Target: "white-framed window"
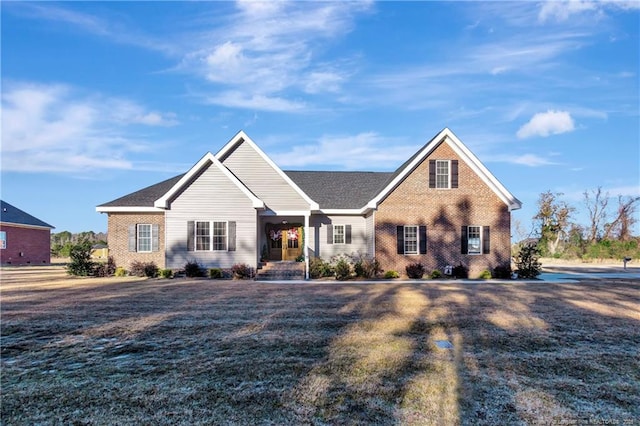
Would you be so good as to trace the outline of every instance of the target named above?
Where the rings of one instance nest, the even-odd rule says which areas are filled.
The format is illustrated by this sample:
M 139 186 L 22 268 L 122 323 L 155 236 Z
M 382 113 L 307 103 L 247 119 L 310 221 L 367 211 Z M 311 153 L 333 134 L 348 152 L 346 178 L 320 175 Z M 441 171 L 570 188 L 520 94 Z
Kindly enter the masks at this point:
M 152 224 L 137 224 L 137 252 L 152 252 Z
M 212 228 L 213 232 L 213 251 L 227 251 L 227 222 L 212 222 L 213 226 Z
M 223 221 L 195 221 L 194 226 L 194 236 L 195 242 L 194 247 L 195 251 L 227 251 L 228 247 L 227 222 Z
M 410 226 L 404 226 L 404 254 L 418 254 L 418 226 L 408 225 Z
M 467 226 L 467 254 L 482 254 L 482 226 Z
M 450 160 L 436 160 L 436 188 L 441 189 L 450 189 Z
M 336 244 L 345 244 L 345 225 L 333 225 L 333 243 Z
M 0 249 L 6 249 L 7 246 L 6 231 L 0 231 Z
M 209 251 L 211 248 L 211 227 L 209 221 L 195 221 L 195 251 Z

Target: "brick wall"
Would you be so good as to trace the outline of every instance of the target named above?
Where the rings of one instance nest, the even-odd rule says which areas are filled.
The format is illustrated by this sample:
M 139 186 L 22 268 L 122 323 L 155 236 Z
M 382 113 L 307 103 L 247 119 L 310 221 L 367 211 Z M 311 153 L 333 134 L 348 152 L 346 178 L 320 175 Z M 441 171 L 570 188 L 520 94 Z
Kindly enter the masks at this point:
M 164 213 L 108 213 L 108 239 L 109 255 L 113 257 L 116 265 L 128 269 L 132 261 L 153 262 L 160 268 L 165 268 L 165 228 Z M 128 235 L 130 225 L 135 225 L 137 224 L 155 224 L 159 225 L 159 249 L 157 252 L 145 253 L 129 252 Z
M 0 224 L 0 231 L 6 232 L 6 238 L 7 244 L 6 249 L 0 249 L 0 262 L 4 265 L 41 265 L 50 263 L 50 229 L 44 229 L 15 226 L 4 224 Z
M 491 270 L 497 266 L 510 265 L 510 213 L 507 207 L 497 196 L 450 147 L 447 143 L 442 143 L 380 204 L 375 215 L 376 256 L 384 270 L 395 270 L 404 275 L 406 264 L 418 262 L 426 266 L 428 273 L 435 269 L 442 271 L 445 265 L 450 264 L 455 266 L 461 263 L 469 268 L 469 278 L 476 278 L 484 268 Z M 427 225 L 427 255 L 397 255 L 396 225 Z M 459 187 L 455 189 L 436 189 L 428 187 L 429 177 L 429 159 L 459 160 Z M 464 225 L 490 226 L 490 254 L 471 255 L 461 254 L 461 227 Z

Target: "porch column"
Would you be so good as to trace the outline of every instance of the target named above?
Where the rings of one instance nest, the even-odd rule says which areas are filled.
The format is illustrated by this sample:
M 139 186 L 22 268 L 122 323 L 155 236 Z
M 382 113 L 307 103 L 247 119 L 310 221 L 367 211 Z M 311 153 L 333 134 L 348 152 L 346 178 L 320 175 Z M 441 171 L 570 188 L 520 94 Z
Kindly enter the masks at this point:
M 309 245 L 308 247 L 309 241 L 309 225 L 310 213 L 305 213 L 304 234 L 305 238 L 304 239 L 304 246 L 303 251 L 304 249 L 305 269 L 305 279 L 309 281 Z

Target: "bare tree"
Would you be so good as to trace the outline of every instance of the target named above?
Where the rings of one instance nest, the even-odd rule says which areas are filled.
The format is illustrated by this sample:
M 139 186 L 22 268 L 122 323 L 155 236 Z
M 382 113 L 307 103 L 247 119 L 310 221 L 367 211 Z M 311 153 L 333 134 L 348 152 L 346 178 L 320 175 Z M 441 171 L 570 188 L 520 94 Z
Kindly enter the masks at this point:
M 612 222 L 605 226 L 605 231 L 603 239 L 611 239 L 615 238 L 624 241 L 628 241 L 631 237 L 631 230 L 634 224 L 637 222 L 636 211 L 640 197 L 625 197 L 619 194 L 618 199 L 618 207 L 616 216 Z
M 545 243 L 549 255 L 555 255 L 558 251 L 561 242 L 566 238 L 568 229 L 570 224 L 570 217 L 575 209 L 559 198 L 564 194 L 560 193 L 552 193 L 548 190 L 540 195 L 538 202 L 538 212 L 534 218 L 540 221 L 540 231 L 541 243 Z
M 599 186 L 596 190 L 586 191 L 584 193 L 584 203 L 588 211 L 589 219 L 590 221 L 587 230 L 588 231 L 587 240 L 591 243 L 595 243 L 603 234 L 607 216 L 607 208 L 609 197 L 609 192 L 603 194 L 602 187 Z

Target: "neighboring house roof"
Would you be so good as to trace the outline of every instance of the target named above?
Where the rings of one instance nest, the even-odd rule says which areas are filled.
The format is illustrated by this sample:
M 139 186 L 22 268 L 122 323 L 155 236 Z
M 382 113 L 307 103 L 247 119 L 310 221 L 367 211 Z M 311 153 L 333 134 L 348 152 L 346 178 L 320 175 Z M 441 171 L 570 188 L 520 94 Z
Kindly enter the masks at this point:
M 382 190 L 393 173 L 387 172 L 375 172 L 311 171 L 284 171 L 288 176 L 324 210 L 329 209 L 361 209 Z
M 114 211 L 114 209 L 120 209 L 124 210 L 130 208 L 146 208 L 156 210 L 153 203 L 160 198 L 170 190 L 185 174 L 181 174 L 156 184 L 147 187 L 109 202 L 102 204 L 97 207 L 98 211 Z
M 54 229 L 55 227 L 43 221 L 4 201 L 0 200 L 0 222 L 8 224 L 12 224 L 33 227 Z

